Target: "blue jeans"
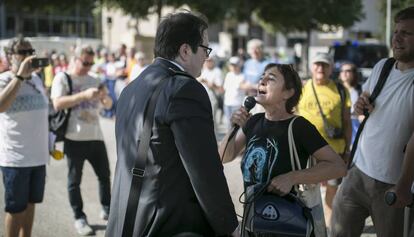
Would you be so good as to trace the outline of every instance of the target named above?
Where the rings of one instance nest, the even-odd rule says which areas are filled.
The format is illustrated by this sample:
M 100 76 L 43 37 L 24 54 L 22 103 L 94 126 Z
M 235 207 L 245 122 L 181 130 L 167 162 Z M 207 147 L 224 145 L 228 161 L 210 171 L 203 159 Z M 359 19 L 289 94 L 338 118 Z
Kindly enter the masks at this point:
M 115 92 L 115 86 L 116 80 L 106 79 L 105 82 L 108 90 L 108 94 L 111 98 L 113 102 L 112 107 L 108 109 L 104 109 L 104 117 L 109 117 L 109 118 L 114 116 L 115 115 L 116 107 L 117 100 Z
M 87 217 L 83 211 L 83 202 L 80 189 L 80 185 L 82 176 L 82 171 L 85 160 L 89 161 L 94 171 L 98 178 L 100 202 L 103 208 L 109 211 L 110 201 L 110 174 L 108 157 L 105 145 L 103 141 L 79 141 L 65 140 L 64 145 L 64 152 L 67 158 L 68 170 L 68 184 L 69 201 L 74 213 L 75 220 L 76 219 Z

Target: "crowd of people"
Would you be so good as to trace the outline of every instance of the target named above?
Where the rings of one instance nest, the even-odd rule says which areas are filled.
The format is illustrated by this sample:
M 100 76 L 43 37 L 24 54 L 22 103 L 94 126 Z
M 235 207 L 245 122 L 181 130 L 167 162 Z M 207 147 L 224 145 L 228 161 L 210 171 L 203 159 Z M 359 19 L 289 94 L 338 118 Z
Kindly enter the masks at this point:
M 317 205 L 324 223 L 315 229 L 314 236 L 360 236 L 367 216 L 372 217 L 378 237 L 402 236 L 403 208 L 412 202 L 411 188 L 414 178 L 414 6 L 399 12 L 395 17 L 395 29 L 392 41 L 394 62 L 382 91 L 374 102 L 370 95 L 378 93 L 377 84 L 384 70 L 385 59 L 378 62 L 368 80 L 361 86 L 357 67 L 351 62 L 343 62 L 339 78 L 331 78 L 334 63 L 330 54 L 321 52 L 311 59 L 311 78 L 301 79 L 294 67 L 264 56 L 262 40 L 252 39 L 247 44 L 248 58 L 235 54 L 221 69 L 209 46 L 206 22 L 203 17 L 189 12 L 173 13 L 164 18 L 157 29 L 152 64 L 143 53 L 122 45 L 117 53 L 85 46 L 75 47 L 71 55 L 51 53 L 49 67 L 37 68 L 30 66 L 36 51 L 25 38 L 12 39 L 6 50 L 7 64 L 2 63 L 0 78 L 0 163 L 5 191 L 5 233 L 7 237 L 30 236 L 34 217 L 35 204 L 42 202 L 45 190 L 46 167 L 49 155 L 48 113 L 50 105 L 56 110 L 71 109 L 64 141 L 64 153 L 67 161 L 69 202 L 74 214 L 74 227 L 79 235 L 89 235 L 94 233 L 84 212 L 80 186 L 84 161 L 90 162 L 98 178 L 101 209 L 100 217 L 108 222 L 105 236 L 160 236 L 257 236 L 249 230 L 240 230 L 221 163 L 230 162 L 240 155 L 244 187 L 247 194 L 264 184 L 268 193 L 283 196 L 292 192 L 297 185 L 321 183 L 326 186 L 325 200 Z M 117 160 L 112 191 L 108 157 L 98 117 L 116 118 L 115 133 L 117 145 Z M 297 170 L 291 162 L 290 135 L 294 137 L 298 160 L 302 169 Z M 215 126 L 225 123 L 230 131 L 217 146 Z M 258 104 L 252 112 L 242 106 L 245 96 L 253 96 Z M 384 201 L 384 194 L 391 191 L 397 195 L 397 202 L 389 207 Z M 311 167 L 305 166 L 310 158 L 317 162 Z M 235 125 L 241 128 L 232 136 L 232 130 Z M 34 118 L 38 123 L 36 127 L 30 125 Z M 355 138 L 361 125 L 360 137 Z M 353 143 L 355 154 L 350 154 Z

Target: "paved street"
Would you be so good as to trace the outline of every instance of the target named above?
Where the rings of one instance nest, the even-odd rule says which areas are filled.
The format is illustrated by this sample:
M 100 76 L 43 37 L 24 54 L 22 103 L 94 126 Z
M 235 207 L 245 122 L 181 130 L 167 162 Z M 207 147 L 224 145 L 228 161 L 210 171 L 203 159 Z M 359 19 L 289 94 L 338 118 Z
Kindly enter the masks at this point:
M 73 224 L 74 222 L 72 212 L 69 205 L 66 188 L 67 176 L 67 171 L 66 160 L 57 161 L 52 159 L 47 168 L 47 176 L 44 202 L 36 207 L 35 219 L 32 236 L 37 237 L 68 237 L 77 236 Z M 104 236 L 105 222 L 99 219 L 100 206 L 98 196 L 97 179 L 89 163 L 85 163 L 83 177 L 83 181 L 81 186 L 84 203 L 84 210 L 88 217 L 88 221 L 96 231 L 96 236 Z M 242 207 L 238 201 L 239 197 L 242 192 L 242 182 L 240 170 L 240 159 L 236 159 L 235 161 L 225 165 L 225 171 L 233 200 L 235 204 L 237 213 L 242 215 Z M 116 159 L 114 129 L 114 120 L 101 119 L 101 126 L 103 130 L 112 172 L 114 170 Z M 4 194 L 3 185 L 0 183 L 0 236 L 4 236 Z M 369 237 L 376 235 L 367 233 L 362 236 Z M 222 138 L 222 133 L 218 133 L 218 138 Z M 372 228 L 368 228 L 366 232 L 372 232 Z M 223 131 L 223 127 L 219 127 L 218 131 Z

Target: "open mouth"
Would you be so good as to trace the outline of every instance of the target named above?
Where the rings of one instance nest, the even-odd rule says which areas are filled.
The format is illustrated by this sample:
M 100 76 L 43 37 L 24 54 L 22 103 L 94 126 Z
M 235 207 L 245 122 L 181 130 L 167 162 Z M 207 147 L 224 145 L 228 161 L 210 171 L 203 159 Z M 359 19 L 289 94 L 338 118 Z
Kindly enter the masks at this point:
M 259 95 L 265 95 L 266 93 L 266 91 L 259 89 L 258 92 Z

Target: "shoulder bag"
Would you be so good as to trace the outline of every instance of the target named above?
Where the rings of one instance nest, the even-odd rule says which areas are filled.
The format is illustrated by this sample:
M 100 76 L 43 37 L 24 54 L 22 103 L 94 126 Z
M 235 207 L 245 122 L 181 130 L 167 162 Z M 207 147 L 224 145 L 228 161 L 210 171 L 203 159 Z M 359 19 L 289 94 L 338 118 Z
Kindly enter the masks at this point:
M 62 141 L 64 140 L 71 112 L 71 108 L 64 109 L 57 111 L 54 109 L 53 104 L 54 103 L 50 102 L 49 109 L 49 114 L 48 118 L 49 122 L 49 131 L 55 135 L 56 136 L 55 141 L 55 142 Z M 72 93 L 72 81 L 70 75 L 64 72 L 64 73 L 66 77 L 69 89 L 69 91 L 67 95 L 71 95 Z

